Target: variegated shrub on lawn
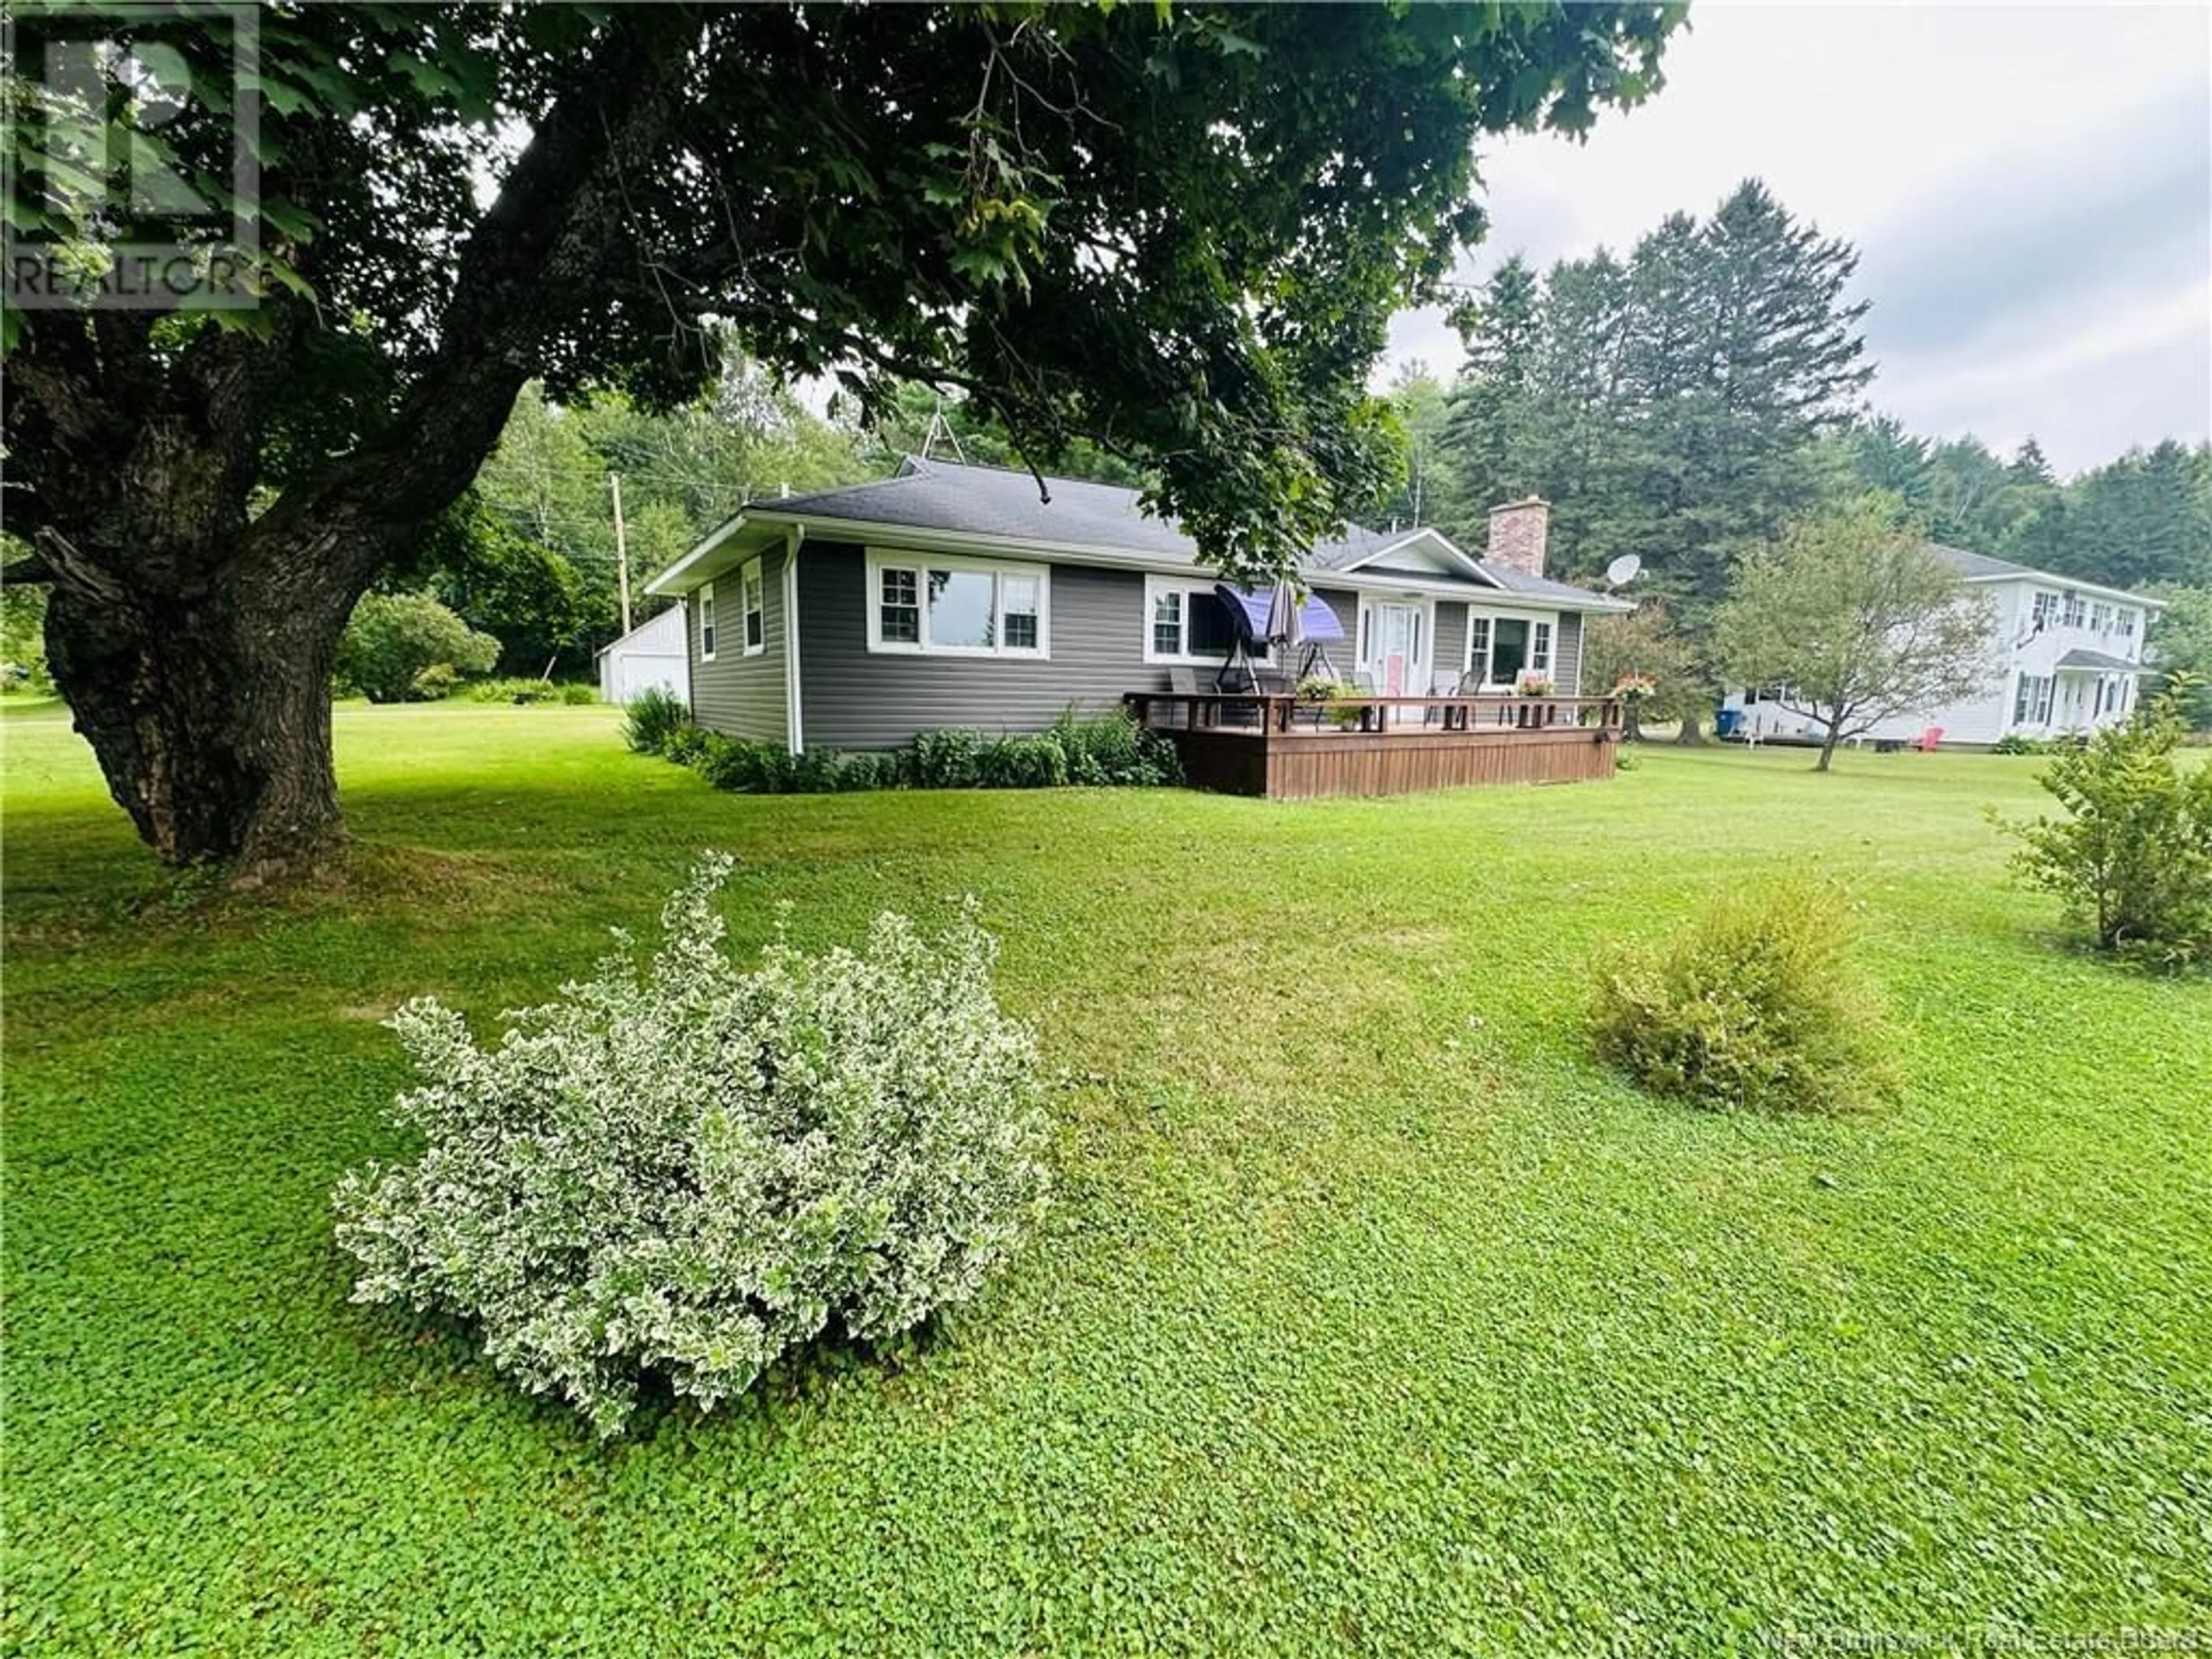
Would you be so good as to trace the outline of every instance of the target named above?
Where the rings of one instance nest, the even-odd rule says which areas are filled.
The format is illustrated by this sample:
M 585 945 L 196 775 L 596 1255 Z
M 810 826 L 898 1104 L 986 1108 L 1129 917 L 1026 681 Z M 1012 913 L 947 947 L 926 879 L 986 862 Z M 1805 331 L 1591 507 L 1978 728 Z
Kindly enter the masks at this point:
M 879 915 L 864 949 L 809 954 L 777 942 L 749 972 L 731 960 L 714 900 L 733 861 L 710 855 L 665 905 L 663 943 L 643 966 L 620 951 L 556 1001 L 519 1012 L 495 1046 L 476 1043 L 457 1012 L 424 998 L 392 1018 L 422 1080 L 395 1102 L 394 1120 L 424 1137 L 419 1159 L 349 1172 L 335 1190 L 338 1242 L 362 1263 L 354 1297 L 461 1316 L 480 1326 L 488 1358 L 526 1389 L 562 1395 L 607 1435 L 624 1425 L 650 1373 L 705 1409 L 746 1389 L 776 1359 L 828 1333 L 873 1342 L 913 1330 L 938 1310 L 969 1300 L 1015 1244 L 1045 1197 L 1044 1127 L 1031 1035 L 999 1011 L 989 982 L 996 945 L 969 917 L 935 939 L 895 914 Z

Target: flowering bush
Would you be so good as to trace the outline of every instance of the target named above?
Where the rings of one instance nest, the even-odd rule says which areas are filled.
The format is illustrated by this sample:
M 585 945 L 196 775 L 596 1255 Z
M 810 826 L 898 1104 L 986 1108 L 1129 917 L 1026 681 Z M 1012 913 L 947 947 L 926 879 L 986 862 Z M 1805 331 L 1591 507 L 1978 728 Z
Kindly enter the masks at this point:
M 1524 696 L 1540 697 L 1553 695 L 1554 689 L 1553 681 L 1548 674 L 1540 670 L 1522 670 L 1517 677 L 1516 684 L 1518 694 Z
M 334 1193 L 337 1242 L 362 1264 L 354 1299 L 456 1314 L 478 1324 L 491 1362 L 531 1392 L 560 1394 L 605 1436 L 623 1427 L 649 1373 L 704 1409 L 746 1389 L 776 1359 L 828 1333 L 873 1342 L 915 1329 L 938 1310 L 969 1300 L 1013 1247 L 1044 1200 L 1043 1125 L 1030 1035 L 998 1011 L 988 984 L 995 945 L 969 918 L 935 939 L 892 914 L 878 918 L 864 949 L 809 955 L 777 940 L 749 973 L 730 960 L 713 902 L 733 861 L 708 857 L 663 910 L 664 942 L 642 968 L 621 951 L 554 1003 L 517 1012 L 497 1045 L 479 1046 L 454 1012 L 424 998 L 392 1019 L 422 1080 L 395 1102 L 393 1118 L 425 1139 L 419 1158 L 349 1172 Z

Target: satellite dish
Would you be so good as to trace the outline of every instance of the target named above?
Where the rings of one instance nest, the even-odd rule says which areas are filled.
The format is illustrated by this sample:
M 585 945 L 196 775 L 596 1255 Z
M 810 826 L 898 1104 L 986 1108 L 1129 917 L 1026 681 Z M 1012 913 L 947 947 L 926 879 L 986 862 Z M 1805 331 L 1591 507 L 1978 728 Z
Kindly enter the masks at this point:
M 1639 556 L 1626 554 L 1617 557 L 1609 563 L 1606 569 L 1605 579 L 1609 586 L 1619 587 L 1634 580 L 1640 573 L 1642 562 Z

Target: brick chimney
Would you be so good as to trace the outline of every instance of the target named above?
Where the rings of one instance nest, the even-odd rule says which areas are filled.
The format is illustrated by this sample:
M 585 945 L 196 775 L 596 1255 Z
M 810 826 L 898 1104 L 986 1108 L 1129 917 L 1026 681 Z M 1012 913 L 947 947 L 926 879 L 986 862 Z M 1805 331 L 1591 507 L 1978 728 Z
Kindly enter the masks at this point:
M 1491 507 L 1488 517 L 1488 544 L 1485 556 L 1486 562 L 1539 577 L 1544 576 L 1548 530 L 1549 502 L 1533 494 L 1523 500 Z

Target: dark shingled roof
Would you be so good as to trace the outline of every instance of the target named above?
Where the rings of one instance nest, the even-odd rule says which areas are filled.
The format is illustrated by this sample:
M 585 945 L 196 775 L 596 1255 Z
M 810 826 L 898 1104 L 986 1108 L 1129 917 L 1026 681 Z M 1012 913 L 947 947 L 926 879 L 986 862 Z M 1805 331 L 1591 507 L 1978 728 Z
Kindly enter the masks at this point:
M 1966 579 L 2014 576 L 2039 576 L 2044 574 L 2016 563 L 1944 544 L 1929 544 L 1928 550 Z
M 785 514 L 1115 550 L 1155 556 L 1167 563 L 1198 565 L 1197 544 L 1176 526 L 1140 510 L 1137 489 L 1090 481 L 1047 477 L 1049 501 L 1042 500 L 1036 477 L 1024 471 L 908 457 L 890 478 L 802 495 L 751 503 L 746 510 L 769 515 Z M 1413 532 L 1386 533 L 1350 524 L 1341 538 L 1316 544 L 1304 564 L 1309 575 L 1342 570 Z M 1573 602 L 1607 601 L 1587 590 L 1477 562 L 1482 570 L 1505 592 Z M 1473 579 L 1424 575 L 1420 578 L 1480 586 Z
M 2139 673 L 2145 672 L 2142 665 L 2087 648 L 2076 647 L 2067 652 L 2054 665 L 2057 669 Z

